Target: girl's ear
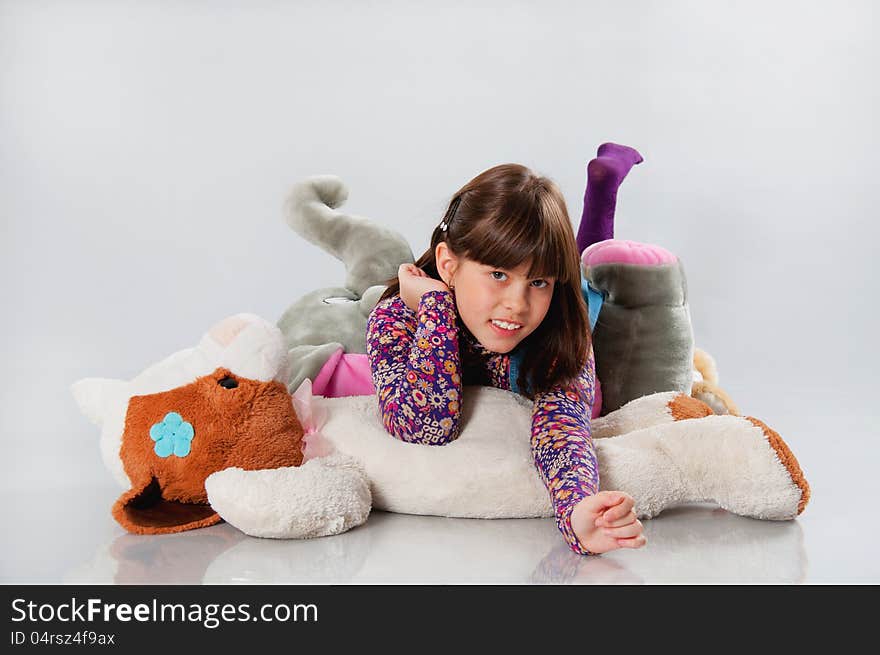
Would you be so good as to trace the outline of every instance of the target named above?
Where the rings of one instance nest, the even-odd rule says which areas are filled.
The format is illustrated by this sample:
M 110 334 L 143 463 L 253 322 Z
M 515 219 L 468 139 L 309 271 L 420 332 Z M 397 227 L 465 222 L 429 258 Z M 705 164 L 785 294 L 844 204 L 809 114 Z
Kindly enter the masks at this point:
M 458 259 L 451 251 L 446 243 L 442 241 L 435 247 L 435 259 L 437 271 L 444 283 L 450 287 L 459 263 Z

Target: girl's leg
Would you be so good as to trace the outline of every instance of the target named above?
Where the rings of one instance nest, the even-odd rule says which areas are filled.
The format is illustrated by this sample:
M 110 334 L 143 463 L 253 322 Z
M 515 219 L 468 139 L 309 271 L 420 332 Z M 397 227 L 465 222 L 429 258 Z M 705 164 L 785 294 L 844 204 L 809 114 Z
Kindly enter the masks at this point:
M 591 244 L 614 237 L 614 217 L 618 188 L 632 167 L 643 161 L 642 156 L 633 148 L 612 143 L 605 143 L 599 147 L 596 158 L 589 162 L 587 169 L 587 183 L 584 199 L 584 208 L 577 236 L 578 249 L 581 253 Z

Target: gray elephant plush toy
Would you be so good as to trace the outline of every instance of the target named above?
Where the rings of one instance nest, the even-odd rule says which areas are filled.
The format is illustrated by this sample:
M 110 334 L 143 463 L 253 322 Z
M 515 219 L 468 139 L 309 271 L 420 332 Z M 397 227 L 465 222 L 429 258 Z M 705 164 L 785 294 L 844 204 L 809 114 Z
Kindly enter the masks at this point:
M 348 191 L 341 180 L 334 176 L 314 176 L 295 186 L 287 200 L 285 215 L 288 224 L 302 237 L 342 261 L 346 268 L 346 278 L 343 286 L 317 289 L 297 300 L 284 312 L 278 323 L 287 344 L 291 367 L 288 389 L 293 393 L 306 378 L 314 380 L 322 369 L 341 348 L 344 353 L 366 353 L 365 335 L 367 318 L 385 289 L 387 280 L 396 275 L 400 264 L 414 262 L 412 251 L 404 238 L 398 233 L 364 218 L 344 213 L 338 210 L 348 197 Z

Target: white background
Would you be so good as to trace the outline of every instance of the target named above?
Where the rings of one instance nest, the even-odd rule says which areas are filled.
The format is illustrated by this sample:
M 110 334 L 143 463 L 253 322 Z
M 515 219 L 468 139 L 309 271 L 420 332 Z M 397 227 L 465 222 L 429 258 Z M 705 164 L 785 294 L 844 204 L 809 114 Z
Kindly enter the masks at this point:
M 185 2 L 0 2 L 0 304 L 2 311 L 0 418 L 4 535 L 0 580 L 58 581 L 122 534 L 107 511 L 117 492 L 97 453 L 98 431 L 78 413 L 68 385 L 85 376 L 128 378 L 169 353 L 191 345 L 219 318 L 246 310 L 276 320 L 291 302 L 311 289 L 342 283 L 344 266 L 297 236 L 283 223 L 282 204 L 292 184 L 312 174 L 339 174 L 351 190 L 346 210 L 398 229 L 420 255 L 451 193 L 474 175 L 498 162 L 521 162 L 556 180 L 565 194 L 575 231 L 582 208 L 586 164 L 604 140 L 635 146 L 646 160 L 632 171 L 619 193 L 616 237 L 661 244 L 681 257 L 687 273 L 696 343 L 716 357 L 723 385 L 745 413 L 760 417 L 784 435 L 813 486 L 813 500 L 798 522 L 808 556 L 801 581 L 880 581 L 873 545 L 879 533 L 870 513 L 878 455 L 876 420 L 877 240 L 878 55 L 876 13 L 872 2 L 507 2 Z M 611 560 L 644 563 L 642 578 L 652 582 L 649 549 Z M 685 529 L 701 531 L 697 515 Z

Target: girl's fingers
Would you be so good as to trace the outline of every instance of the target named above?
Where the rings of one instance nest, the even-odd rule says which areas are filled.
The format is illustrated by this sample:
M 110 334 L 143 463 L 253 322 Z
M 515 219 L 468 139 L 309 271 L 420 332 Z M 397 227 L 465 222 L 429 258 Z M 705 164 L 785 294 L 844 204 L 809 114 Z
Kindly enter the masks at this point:
M 595 523 L 597 527 L 610 528 L 614 528 L 629 525 L 637 521 L 637 517 L 634 510 L 630 510 L 623 518 L 610 522 L 604 519 L 602 515 L 598 517 Z
M 642 534 L 643 526 L 637 519 L 636 521 L 627 525 L 621 527 L 603 528 L 602 532 L 608 536 L 617 539 L 625 539 L 637 537 Z
M 630 538 L 617 539 L 617 543 L 620 547 L 625 548 L 639 548 L 643 546 L 647 543 L 647 538 L 643 535 L 639 535 L 638 537 Z
M 631 497 L 627 496 L 618 504 L 610 508 L 600 515 L 604 522 L 611 524 L 620 520 L 627 516 L 632 510 L 634 506 L 634 501 Z

